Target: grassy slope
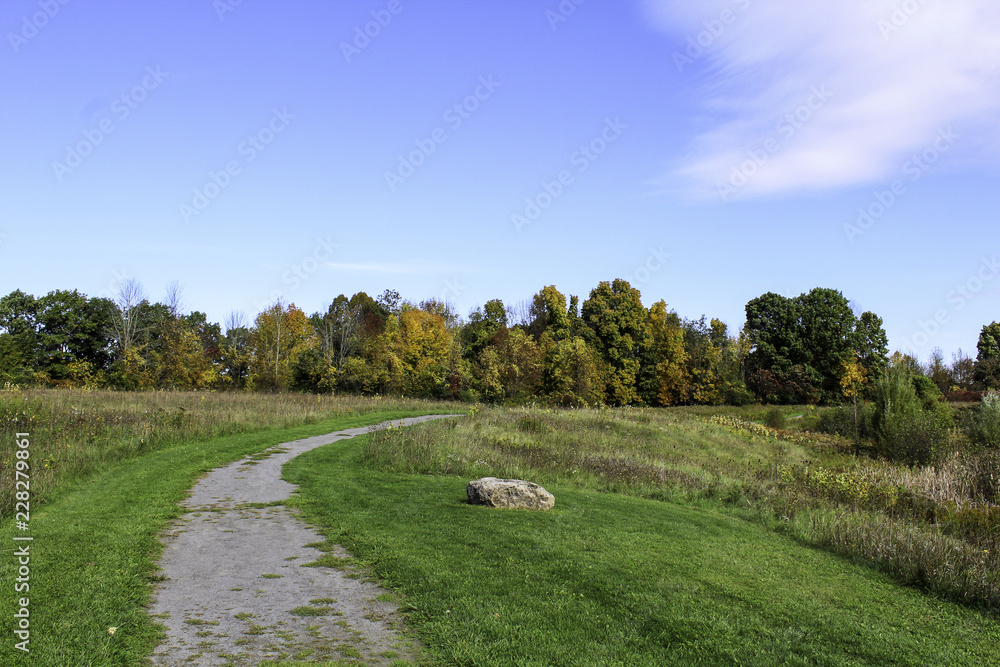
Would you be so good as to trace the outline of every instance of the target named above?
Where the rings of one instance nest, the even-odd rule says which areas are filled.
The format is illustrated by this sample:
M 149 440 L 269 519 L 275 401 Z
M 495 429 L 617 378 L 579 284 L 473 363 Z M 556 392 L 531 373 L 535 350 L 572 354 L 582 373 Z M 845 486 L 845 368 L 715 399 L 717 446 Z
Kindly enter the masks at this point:
M 360 466 L 361 438 L 310 452 L 285 465 L 285 478 L 302 486 L 298 503 L 311 521 L 373 568 L 375 575 L 406 596 L 409 620 L 440 659 L 448 664 L 485 665 L 843 664 L 980 665 L 999 664 L 1000 623 L 992 617 L 901 587 L 874 571 L 802 545 L 754 524 L 708 511 L 637 498 L 552 487 L 558 502 L 550 513 L 501 512 L 466 504 L 464 477 L 378 473 Z
M 108 467 L 105 471 L 74 484 L 31 515 L 31 573 L 30 588 L 31 654 L 27 656 L 13 648 L 12 620 L 17 596 L 12 589 L 16 566 L 7 546 L 13 544 L 14 522 L 7 520 L 0 528 L 0 538 L 6 556 L 0 559 L 0 577 L 5 589 L 0 598 L 0 626 L 4 640 L 0 648 L 0 664 L 73 665 L 139 665 L 158 643 L 159 631 L 145 612 L 155 574 L 153 565 L 160 548 L 156 536 L 168 520 L 178 515 L 177 503 L 201 473 L 277 443 L 406 416 L 425 414 L 427 410 L 375 412 L 292 429 L 280 429 L 174 445 Z M 118 628 L 112 636 L 109 627 Z

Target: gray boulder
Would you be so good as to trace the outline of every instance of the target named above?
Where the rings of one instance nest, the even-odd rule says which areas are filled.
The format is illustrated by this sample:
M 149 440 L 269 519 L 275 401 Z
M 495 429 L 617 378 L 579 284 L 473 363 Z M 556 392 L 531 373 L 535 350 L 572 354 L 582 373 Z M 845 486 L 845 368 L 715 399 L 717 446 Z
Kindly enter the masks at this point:
M 512 508 L 542 510 L 550 510 L 554 505 L 555 500 L 553 495 L 537 484 L 522 480 L 501 479 L 493 477 L 487 477 L 468 482 L 467 491 L 469 501 L 474 504 L 479 504 L 502 508 Z

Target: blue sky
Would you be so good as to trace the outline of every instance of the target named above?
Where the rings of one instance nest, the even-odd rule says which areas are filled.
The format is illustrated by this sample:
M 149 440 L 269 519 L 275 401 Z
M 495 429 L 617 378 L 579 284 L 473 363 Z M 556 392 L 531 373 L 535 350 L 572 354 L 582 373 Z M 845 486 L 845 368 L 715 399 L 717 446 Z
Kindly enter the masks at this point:
M 0 88 L 4 99 L 0 137 L 0 292 L 78 289 L 91 296 L 112 296 L 125 276 L 139 279 L 151 299 L 162 299 L 169 281 L 181 283 L 185 305 L 221 323 L 235 309 L 252 318 L 278 296 L 312 313 L 341 293 L 395 289 L 411 300 L 443 297 L 462 314 L 490 299 L 525 300 L 549 283 L 584 300 L 599 281 L 624 277 L 640 290 L 647 306 L 662 298 L 684 317 L 718 317 L 737 330 L 747 301 L 770 290 L 791 297 L 817 286 L 838 289 L 859 307 L 883 316 L 891 347 L 926 357 L 934 347 L 973 354 L 980 327 L 1000 318 L 999 233 L 1000 6 L 990 0 L 876 0 L 836 3 L 753 0 L 373 1 L 172 0 L 168 1 L 5 0 L 0 5 Z

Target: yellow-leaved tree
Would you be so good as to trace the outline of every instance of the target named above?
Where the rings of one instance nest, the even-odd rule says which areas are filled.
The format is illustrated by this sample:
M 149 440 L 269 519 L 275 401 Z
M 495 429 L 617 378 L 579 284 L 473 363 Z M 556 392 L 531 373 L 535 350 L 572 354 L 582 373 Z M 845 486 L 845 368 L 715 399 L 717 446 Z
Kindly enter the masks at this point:
M 655 367 L 658 386 L 657 401 L 664 406 L 683 404 L 687 402 L 691 393 L 691 377 L 688 367 L 688 357 L 685 346 L 684 333 L 680 320 L 676 313 L 667 311 L 667 303 L 661 299 L 651 307 L 649 313 L 649 328 L 652 352 L 656 363 Z
M 250 334 L 251 361 L 250 376 L 250 385 L 256 389 L 284 390 L 290 385 L 294 360 L 314 342 L 312 326 L 304 312 L 293 304 L 286 306 L 279 300 L 257 316 Z
M 853 360 L 843 362 L 840 384 L 843 395 L 847 398 L 852 400 L 854 409 L 854 423 L 855 445 L 856 451 L 860 451 L 859 417 L 858 412 L 858 400 L 867 381 L 867 370 L 857 357 Z

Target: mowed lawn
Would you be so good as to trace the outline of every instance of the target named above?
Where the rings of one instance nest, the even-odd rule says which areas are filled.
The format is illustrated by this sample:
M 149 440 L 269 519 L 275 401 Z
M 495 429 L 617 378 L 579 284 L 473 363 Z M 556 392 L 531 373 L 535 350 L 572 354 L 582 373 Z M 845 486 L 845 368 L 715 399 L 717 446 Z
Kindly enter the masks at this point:
M 465 477 L 384 473 L 361 465 L 362 437 L 305 453 L 284 466 L 284 478 L 302 486 L 294 504 L 335 543 L 343 544 L 374 576 L 399 593 L 410 624 L 442 664 L 473 665 L 964 665 L 1000 665 L 1000 621 L 997 617 L 941 600 L 896 583 L 876 571 L 797 542 L 757 524 L 720 513 L 653 500 L 551 486 L 557 504 L 551 512 L 504 511 L 472 506 L 465 499 Z
M 168 522 L 182 513 L 178 505 L 202 473 L 281 442 L 435 411 L 426 409 L 393 409 L 342 417 L 295 428 L 281 428 L 163 445 L 161 449 L 107 464 L 104 469 L 64 483 L 45 504 L 31 511 L 30 532 L 18 532 L 12 516 L 0 526 L 0 540 L 5 546 L 0 565 L 0 579 L 5 589 L 0 595 L 0 629 L 4 638 L 0 648 L 0 665 L 36 665 L 48 667 L 105 666 L 133 667 L 144 664 L 163 636 L 158 620 L 148 615 L 150 596 L 160 577 L 155 564 L 162 550 L 158 535 Z M 23 544 L 13 539 L 14 535 L 31 535 L 28 590 L 17 594 L 13 589 L 19 566 L 12 549 Z M 18 601 L 27 597 L 30 627 L 29 654 L 15 648 Z

